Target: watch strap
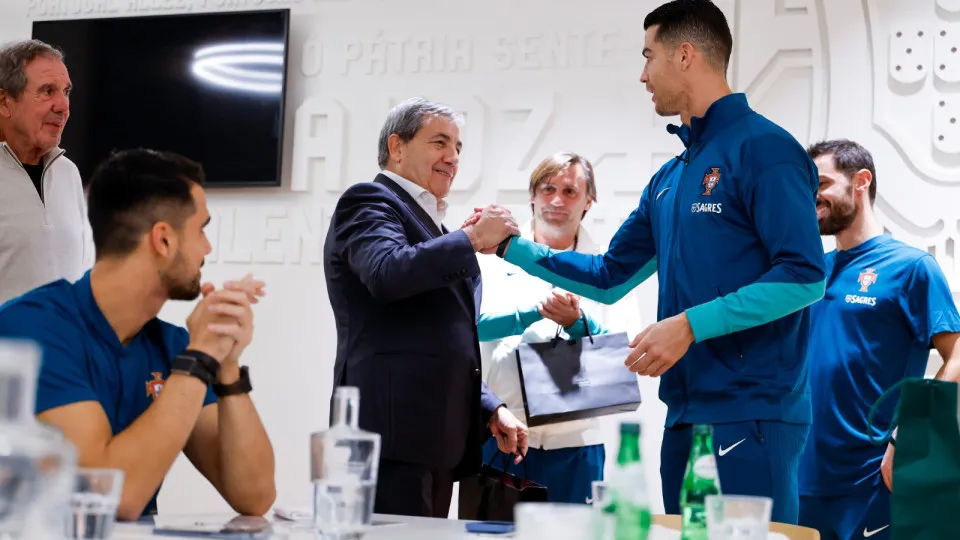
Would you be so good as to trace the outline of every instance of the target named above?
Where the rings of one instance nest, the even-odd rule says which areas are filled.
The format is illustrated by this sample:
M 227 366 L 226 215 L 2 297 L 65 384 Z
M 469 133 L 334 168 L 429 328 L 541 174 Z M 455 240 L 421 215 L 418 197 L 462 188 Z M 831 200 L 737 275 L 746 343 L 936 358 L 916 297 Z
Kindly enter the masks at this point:
M 180 373 L 195 377 L 202 381 L 207 385 L 212 384 L 216 379 L 216 375 L 198 358 L 194 355 L 181 353 L 174 358 L 170 369 L 171 373 Z
M 249 393 L 252 389 L 252 385 L 249 376 L 249 370 L 247 366 L 240 366 L 240 376 L 238 380 L 228 385 L 217 383 L 213 383 L 213 391 L 216 396 L 223 397 L 233 395 Z
M 504 239 L 498 246 L 496 250 L 496 256 L 503 258 L 511 240 L 516 236 L 512 235 Z

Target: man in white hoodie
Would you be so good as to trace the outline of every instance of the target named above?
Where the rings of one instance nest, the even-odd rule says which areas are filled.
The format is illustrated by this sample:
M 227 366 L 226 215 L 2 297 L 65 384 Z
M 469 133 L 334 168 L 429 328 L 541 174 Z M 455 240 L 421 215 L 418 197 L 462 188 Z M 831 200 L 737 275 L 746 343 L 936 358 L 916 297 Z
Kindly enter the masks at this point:
M 93 265 L 94 252 L 81 179 L 76 167 L 58 146 L 69 115 L 69 98 L 72 85 L 61 51 L 36 39 L 11 43 L 0 47 L 0 304 L 43 284 L 63 278 L 74 281 Z
M 590 334 L 625 332 L 632 337 L 641 330 L 640 310 L 632 292 L 611 307 L 564 292 L 496 257 L 480 256 L 484 290 L 478 329 L 481 342 L 482 369 L 485 382 L 518 418 L 525 420 L 523 402 L 515 352 L 520 343 L 546 342 L 554 338 L 560 324 L 566 337 L 579 338 L 585 336 L 588 325 Z M 529 189 L 533 219 L 521 228 L 521 236 L 558 250 L 572 250 L 588 253 L 602 252 L 605 246 L 595 244 L 580 223 L 597 198 L 593 167 L 587 159 L 574 153 L 562 152 L 545 158 L 531 174 Z M 602 479 L 605 462 L 604 438 L 600 420 L 595 418 L 529 428 L 526 463 L 509 463 L 509 472 L 547 486 L 549 499 L 554 502 L 588 503 L 591 496 L 591 482 Z M 503 460 L 495 458 L 498 444 L 491 438 L 484 447 L 484 461 L 500 469 Z

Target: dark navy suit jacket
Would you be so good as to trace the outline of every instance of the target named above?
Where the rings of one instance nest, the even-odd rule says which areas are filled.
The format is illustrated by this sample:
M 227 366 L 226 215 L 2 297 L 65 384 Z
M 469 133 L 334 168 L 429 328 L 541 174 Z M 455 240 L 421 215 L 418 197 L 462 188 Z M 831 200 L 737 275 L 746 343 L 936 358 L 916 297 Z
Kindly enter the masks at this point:
M 482 383 L 477 328 L 481 290 L 480 271 L 476 255 L 465 232 L 440 230 L 408 192 L 381 173 L 374 181 L 353 185 L 341 195 L 329 228 L 324 247 L 324 266 L 327 288 L 337 328 L 337 347 L 333 384 L 360 388 L 359 427 L 382 435 L 381 458 L 423 465 L 433 471 L 451 471 L 456 479 L 475 473 L 480 467 L 482 441 L 491 412 L 503 403 Z

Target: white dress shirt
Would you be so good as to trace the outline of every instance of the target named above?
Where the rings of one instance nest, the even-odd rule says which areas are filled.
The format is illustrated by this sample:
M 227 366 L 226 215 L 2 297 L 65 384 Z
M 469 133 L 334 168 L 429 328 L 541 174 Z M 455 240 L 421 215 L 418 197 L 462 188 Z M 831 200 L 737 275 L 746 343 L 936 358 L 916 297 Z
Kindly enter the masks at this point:
M 407 191 L 427 213 L 436 225 L 438 230 L 442 231 L 441 223 L 445 216 L 449 204 L 444 200 L 438 198 L 421 186 L 396 174 L 392 171 L 382 170 L 381 174 L 385 175 Z
M 480 343 L 483 379 L 490 388 L 520 420 L 526 422 L 525 412 L 515 352 L 520 343 L 548 342 L 555 337 L 558 323 L 548 319 L 543 319 L 526 328 L 522 335 L 510 336 L 497 341 Z M 545 300 L 554 287 L 546 281 L 528 274 L 516 266 L 493 255 L 478 255 L 483 279 L 483 292 L 481 311 L 485 313 L 500 313 L 518 308 L 527 308 Z M 593 418 L 529 428 L 529 447 L 547 450 L 603 444 L 604 435 L 600 420 Z M 580 308 L 610 333 L 626 332 L 631 339 L 642 329 L 639 305 L 636 296 L 631 292 L 615 304 L 606 305 L 581 297 Z M 585 230 L 581 226 L 575 251 L 594 254 L 603 251 L 602 247 L 595 244 Z M 521 237 L 533 240 L 532 221 L 521 227 Z

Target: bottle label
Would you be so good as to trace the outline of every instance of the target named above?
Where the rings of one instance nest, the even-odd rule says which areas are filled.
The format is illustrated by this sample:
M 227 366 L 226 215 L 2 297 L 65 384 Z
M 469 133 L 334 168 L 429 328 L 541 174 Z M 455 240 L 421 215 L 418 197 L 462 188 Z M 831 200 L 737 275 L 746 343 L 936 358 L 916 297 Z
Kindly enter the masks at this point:
M 693 470 L 695 475 L 703 479 L 716 480 L 718 475 L 715 456 L 712 454 L 701 456 L 694 462 Z

